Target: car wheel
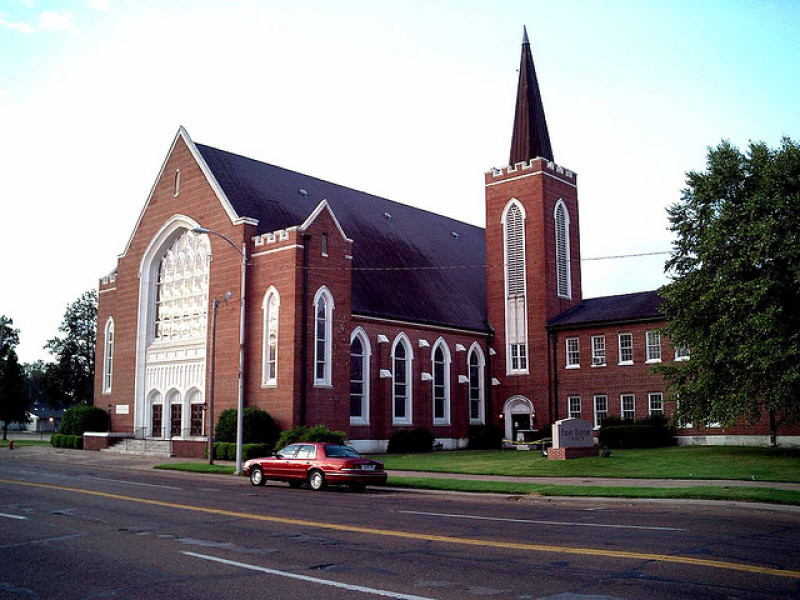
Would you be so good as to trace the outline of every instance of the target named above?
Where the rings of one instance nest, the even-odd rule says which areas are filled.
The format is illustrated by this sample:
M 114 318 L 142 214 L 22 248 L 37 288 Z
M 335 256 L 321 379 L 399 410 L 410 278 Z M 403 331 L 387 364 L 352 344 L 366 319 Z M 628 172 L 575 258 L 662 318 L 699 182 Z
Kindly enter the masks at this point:
M 262 486 L 267 482 L 260 467 L 255 466 L 251 468 L 249 477 L 250 481 L 253 486 Z
M 296 489 L 301 487 L 302 483 L 301 481 L 300 481 L 293 480 L 288 482 L 289 486 Z
M 361 483 L 351 483 L 349 486 L 352 491 L 355 492 L 361 492 L 365 491 L 366 485 L 367 484 Z
M 310 472 L 308 476 L 308 484 L 311 490 L 318 491 L 324 489 L 326 485 L 324 474 L 320 471 L 315 469 Z

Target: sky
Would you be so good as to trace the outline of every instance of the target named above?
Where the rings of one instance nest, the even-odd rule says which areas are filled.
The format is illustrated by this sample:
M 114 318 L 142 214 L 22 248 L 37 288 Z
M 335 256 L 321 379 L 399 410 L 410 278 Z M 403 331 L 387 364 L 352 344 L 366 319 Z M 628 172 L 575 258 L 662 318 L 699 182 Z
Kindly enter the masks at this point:
M 672 238 L 665 209 L 680 199 L 687 171 L 704 169 L 707 150 L 725 139 L 744 149 L 751 140 L 777 146 L 783 136 L 800 138 L 800 2 L 606 1 L 348 1 L 258 2 L 73 0 L 0 0 L 0 309 L 20 330 L 19 358 L 25 362 L 52 358 L 42 347 L 57 331 L 66 307 L 116 266 L 179 125 L 196 141 L 485 227 L 483 173 L 508 161 L 523 25 L 527 25 L 556 162 L 578 174 L 584 298 L 653 289 L 667 282 L 663 255 L 596 260 L 602 257 L 670 251 Z

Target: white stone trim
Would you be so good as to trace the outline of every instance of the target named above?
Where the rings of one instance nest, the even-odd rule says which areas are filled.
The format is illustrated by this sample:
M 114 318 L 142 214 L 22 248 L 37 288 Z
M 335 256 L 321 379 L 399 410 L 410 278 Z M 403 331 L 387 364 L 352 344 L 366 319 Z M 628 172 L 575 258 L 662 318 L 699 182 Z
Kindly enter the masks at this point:
M 323 210 L 327 210 L 335 224 L 340 235 L 345 241 L 352 244 L 353 240 L 348 237 L 343 230 L 335 214 L 325 198 L 315 207 L 315 208 L 312 212 L 298 228 L 301 233 L 306 231 L 317 218 Z
M 259 256 L 266 255 L 293 249 L 301 249 L 304 247 L 299 244 L 294 244 L 285 246 L 252 254 L 250 257 L 251 259 Z
M 528 177 L 539 175 L 544 175 L 552 178 L 559 182 L 569 186 L 577 189 L 577 185 L 566 181 L 549 173 L 545 171 L 539 170 L 526 174 L 485 184 L 485 187 L 488 187 L 522 179 Z
M 370 392 L 371 370 L 371 345 L 367 334 L 359 325 L 351 332 L 350 341 L 351 345 L 357 336 L 360 340 L 362 345 L 363 360 L 362 379 L 363 377 L 362 400 L 362 417 L 354 417 L 350 416 L 350 425 L 358 426 L 370 424 L 370 414 L 371 396 Z

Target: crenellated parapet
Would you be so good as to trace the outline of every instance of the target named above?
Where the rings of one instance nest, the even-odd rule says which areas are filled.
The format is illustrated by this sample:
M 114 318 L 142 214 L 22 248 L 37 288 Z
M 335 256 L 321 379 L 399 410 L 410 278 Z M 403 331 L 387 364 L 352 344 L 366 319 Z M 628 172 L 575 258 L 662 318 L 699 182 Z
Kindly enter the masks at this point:
M 499 168 L 494 168 L 485 173 L 485 181 L 487 184 L 531 174 L 538 173 L 545 173 L 562 180 L 573 185 L 576 185 L 577 173 L 553 162 L 543 158 L 536 158 L 526 162 L 518 162 L 513 165 Z

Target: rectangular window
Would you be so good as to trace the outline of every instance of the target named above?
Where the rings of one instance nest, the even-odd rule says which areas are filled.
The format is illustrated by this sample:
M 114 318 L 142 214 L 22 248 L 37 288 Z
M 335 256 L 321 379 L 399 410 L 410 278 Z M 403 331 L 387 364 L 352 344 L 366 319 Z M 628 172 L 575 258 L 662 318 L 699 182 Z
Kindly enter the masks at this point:
M 191 404 L 190 436 L 199 436 L 203 435 L 203 417 L 205 405 L 195 403 Z
M 605 343 L 605 335 L 591 336 L 592 350 L 592 366 L 594 367 L 606 365 Z
M 566 338 L 566 368 L 571 369 L 575 369 L 580 367 L 579 338 Z
M 635 418 L 635 396 L 632 394 L 623 394 L 620 396 L 621 404 L 621 417 L 624 421 L 625 419 L 634 420 Z
M 646 331 L 646 363 L 661 363 L 661 344 L 660 333 L 657 331 Z
M 648 393 L 649 415 L 664 415 L 663 400 L 663 394 L 659 392 L 657 393 Z
M 163 430 L 162 432 L 163 422 L 163 406 L 160 404 L 153 404 L 152 409 L 151 436 L 159 438 L 163 436 Z
M 523 371 L 527 370 L 527 357 L 526 352 L 527 348 L 525 344 L 511 344 L 511 371 Z
M 603 420 L 608 416 L 608 403 L 606 395 L 596 395 L 594 398 L 594 427 L 599 428 L 602 424 Z
M 581 400 L 580 396 L 569 396 L 567 400 L 568 400 L 568 417 L 580 419 L 581 417 Z
M 631 333 L 622 333 L 618 335 L 619 343 L 619 364 L 624 365 L 633 364 L 633 337 Z
M 182 404 L 171 404 L 170 409 L 170 431 L 171 437 L 181 436 L 182 426 Z
M 690 351 L 688 347 L 675 347 L 675 361 L 686 361 L 690 359 Z

